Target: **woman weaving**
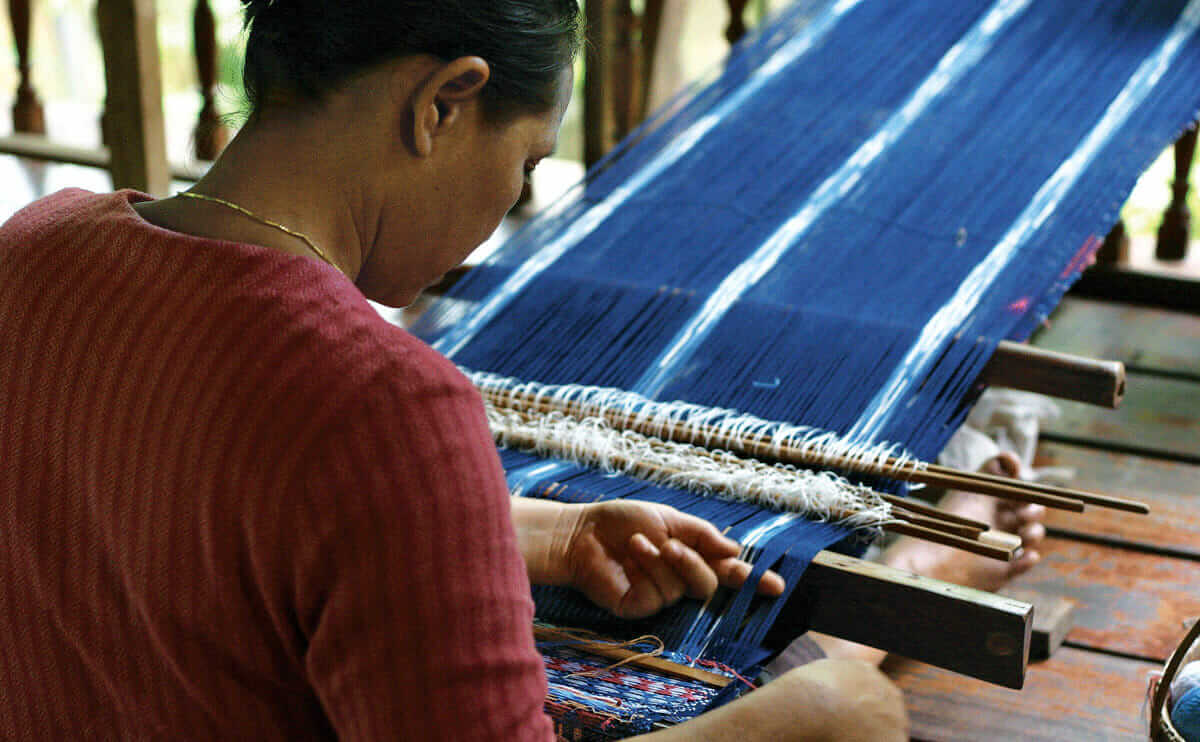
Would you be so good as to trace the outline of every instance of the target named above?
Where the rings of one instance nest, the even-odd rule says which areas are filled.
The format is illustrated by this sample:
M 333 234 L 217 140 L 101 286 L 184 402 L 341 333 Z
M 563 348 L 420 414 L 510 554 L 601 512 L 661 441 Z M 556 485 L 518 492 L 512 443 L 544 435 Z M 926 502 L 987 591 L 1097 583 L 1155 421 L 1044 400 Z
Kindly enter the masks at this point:
M 529 583 L 572 584 L 618 615 L 645 616 L 680 598 L 743 583 L 749 572 L 735 545 L 703 521 L 664 507 L 636 503 L 572 506 L 509 499 L 477 393 L 453 365 L 419 341 L 382 321 L 364 298 L 402 307 L 485 240 L 517 198 L 525 175 L 552 150 L 569 94 L 578 29 L 576 0 L 488 0 L 318 3 L 248 0 L 245 83 L 253 106 L 250 120 L 209 173 L 190 192 L 156 202 L 131 192 L 100 195 L 67 190 L 29 206 L 0 229 L 0 339 L 13 351 L 3 354 L 0 496 L 0 627 L 9 638 L 0 657 L 2 738 L 327 739 L 548 739 L 552 730 L 541 709 L 546 684 L 532 638 Z M 744 699 L 659 735 L 684 739 L 903 739 L 904 715 L 897 691 L 870 664 L 826 659 L 792 670 Z M 781 581 L 769 573 L 758 589 L 778 594 Z

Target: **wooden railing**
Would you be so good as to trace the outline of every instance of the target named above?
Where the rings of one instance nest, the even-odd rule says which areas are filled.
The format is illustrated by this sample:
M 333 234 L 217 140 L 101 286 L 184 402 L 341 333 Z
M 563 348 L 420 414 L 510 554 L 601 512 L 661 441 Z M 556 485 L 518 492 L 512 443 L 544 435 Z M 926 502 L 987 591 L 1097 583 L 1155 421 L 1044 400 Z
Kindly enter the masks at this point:
M 137 188 L 155 195 L 167 193 L 170 177 L 193 178 L 204 168 L 170 167 L 167 162 L 154 0 L 97 0 L 96 17 L 104 60 L 107 97 L 101 124 L 105 148 L 97 152 L 61 146 L 45 139 L 45 116 L 31 77 L 32 0 L 8 0 L 17 60 L 19 81 L 12 113 L 14 137 L 0 139 L 0 151 L 42 159 L 109 167 L 115 187 Z M 645 0 L 642 13 L 636 13 L 631 0 L 589 0 L 585 6 L 589 36 L 585 64 L 584 99 L 584 159 L 589 165 L 597 161 L 646 117 L 648 96 L 665 13 L 671 11 L 668 3 L 682 0 Z M 196 0 L 193 19 L 195 61 L 202 104 L 193 139 L 197 161 L 214 160 L 228 139 L 214 100 L 217 71 L 216 22 L 208 0 Z M 1176 143 L 1172 198 L 1158 234 L 1157 258 L 1178 261 L 1186 256 L 1190 221 L 1186 199 L 1196 140 L 1195 127 Z M 725 0 L 729 11 L 726 38 L 735 43 L 746 31 L 744 16 L 749 0 Z M 1120 262 L 1124 226 L 1119 224 L 1105 244 L 1110 262 Z
M 0 151 L 37 159 L 104 167 L 111 170 L 114 188 L 133 187 L 158 196 L 167 193 L 171 178 L 194 179 L 223 147 L 228 137 L 215 105 L 217 62 L 216 22 L 208 0 L 196 0 L 194 15 L 194 47 L 202 106 L 194 134 L 194 154 L 200 166 L 168 166 L 162 99 L 162 82 L 157 39 L 157 19 L 153 0 L 96 0 L 95 19 L 104 61 L 107 96 L 99 123 L 104 145 L 99 151 L 63 146 L 45 138 L 45 114 L 30 75 L 32 13 L 37 10 L 30 0 L 9 0 L 8 5 L 18 60 L 19 83 L 12 113 L 14 136 L 0 139 Z

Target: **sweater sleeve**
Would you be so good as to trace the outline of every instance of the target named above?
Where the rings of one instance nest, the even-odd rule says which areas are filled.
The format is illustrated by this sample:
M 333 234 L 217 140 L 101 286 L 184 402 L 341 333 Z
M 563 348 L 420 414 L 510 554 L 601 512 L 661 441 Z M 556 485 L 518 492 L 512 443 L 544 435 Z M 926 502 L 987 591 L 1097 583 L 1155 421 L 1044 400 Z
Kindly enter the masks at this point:
M 503 474 L 476 390 L 447 362 L 383 373 L 329 432 L 308 458 L 304 504 L 315 541 L 302 548 L 294 589 L 296 618 L 307 643 L 303 664 L 339 738 L 347 740 L 405 739 L 506 740 L 552 739 L 551 724 L 542 711 L 546 690 L 544 671 L 531 636 L 533 609 L 526 572 L 517 546 Z

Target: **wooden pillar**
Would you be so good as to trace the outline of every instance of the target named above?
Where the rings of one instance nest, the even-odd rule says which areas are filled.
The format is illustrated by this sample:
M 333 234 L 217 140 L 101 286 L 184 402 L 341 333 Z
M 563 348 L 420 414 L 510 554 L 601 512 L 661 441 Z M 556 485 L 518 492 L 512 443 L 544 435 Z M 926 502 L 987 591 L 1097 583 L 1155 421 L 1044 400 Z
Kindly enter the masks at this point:
M 652 87 L 658 50 L 658 44 L 663 23 L 665 0 L 646 0 L 640 28 L 641 38 L 640 50 L 641 65 L 639 78 L 638 119 L 643 121 L 650 112 L 649 103 L 650 92 Z
M 641 91 L 642 53 L 640 18 L 634 12 L 630 0 L 615 0 L 613 21 L 615 32 L 611 40 L 612 45 L 611 66 L 609 76 L 612 89 L 613 135 L 614 143 L 628 135 L 641 121 Z
M 111 171 L 114 188 L 135 188 L 156 196 L 166 196 L 170 182 L 166 154 L 161 80 L 156 33 L 156 16 L 153 0 L 98 0 L 97 16 L 104 59 L 107 96 L 104 118 L 105 140 L 111 152 Z
M 1172 185 L 1172 199 L 1165 213 L 1157 234 L 1156 257 L 1160 260 L 1181 260 L 1186 256 L 1190 229 L 1190 216 L 1187 204 L 1187 194 L 1189 187 L 1189 175 L 1196 145 L 1198 127 L 1194 126 L 1176 142 L 1174 149 L 1175 169 Z
M 614 129 L 610 113 L 611 97 L 610 69 L 614 28 L 612 8 L 613 0 L 589 0 L 584 5 L 585 15 L 589 38 L 586 48 L 584 90 L 584 163 L 589 167 L 603 157 L 614 142 Z
M 215 105 L 215 92 L 217 72 L 217 47 L 215 18 L 208 0 L 197 0 L 193 18 L 194 47 L 199 84 L 203 102 L 194 134 L 195 157 L 200 160 L 215 160 L 228 142 L 228 131 L 221 121 Z
M 726 37 L 729 42 L 733 44 L 740 40 L 746 33 L 746 27 L 744 19 L 745 11 L 749 0 L 727 0 L 730 11 L 730 23 L 726 30 Z
M 30 42 L 31 32 L 31 0 L 9 0 L 9 10 L 18 60 L 19 84 L 16 93 L 16 98 L 12 111 L 14 131 L 35 134 L 45 134 L 45 125 L 44 110 L 32 85 L 31 74 Z
M 1119 220 L 1113 227 L 1096 253 L 1096 264 L 1112 266 L 1128 263 L 1130 240 L 1123 221 Z

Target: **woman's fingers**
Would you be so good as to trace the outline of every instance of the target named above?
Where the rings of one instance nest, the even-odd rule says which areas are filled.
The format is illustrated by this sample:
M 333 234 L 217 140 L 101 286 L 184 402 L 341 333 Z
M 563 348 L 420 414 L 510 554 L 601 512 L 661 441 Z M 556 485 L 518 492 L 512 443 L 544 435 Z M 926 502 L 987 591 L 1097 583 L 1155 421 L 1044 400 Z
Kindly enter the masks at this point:
M 694 577 L 675 563 L 671 546 L 679 542 L 666 541 L 661 548 L 657 547 L 643 534 L 637 533 L 630 538 L 630 548 L 638 565 L 652 583 L 657 592 L 662 606 L 666 606 L 676 602 L 686 593 L 691 593 L 691 581 Z
M 739 555 L 741 546 L 735 541 L 725 536 L 712 524 L 705 520 L 675 510 L 677 518 L 670 528 L 671 535 L 697 552 L 709 562 Z
M 733 558 L 728 558 L 716 563 L 715 569 L 721 585 L 735 589 L 741 587 L 752 572 L 752 565 L 739 559 Z M 785 586 L 783 578 L 775 572 L 768 570 L 763 575 L 759 582 L 757 589 L 760 594 L 770 597 L 774 597 L 783 593 Z

